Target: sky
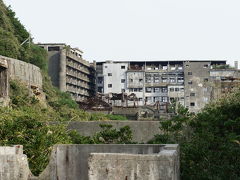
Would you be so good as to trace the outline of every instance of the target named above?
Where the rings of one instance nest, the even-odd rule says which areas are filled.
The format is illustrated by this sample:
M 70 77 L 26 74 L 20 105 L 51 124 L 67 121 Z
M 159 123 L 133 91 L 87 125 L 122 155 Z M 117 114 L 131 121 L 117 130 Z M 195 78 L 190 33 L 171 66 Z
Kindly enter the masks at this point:
M 65 43 L 73 47 L 77 47 L 84 51 L 83 58 L 90 61 L 94 60 L 98 61 L 113 60 L 207 60 L 228 60 L 227 62 L 231 64 L 235 61 L 240 60 L 240 0 L 66 0 L 3 0 L 6 4 L 11 6 L 19 19 L 31 33 L 34 38 L 34 43 Z

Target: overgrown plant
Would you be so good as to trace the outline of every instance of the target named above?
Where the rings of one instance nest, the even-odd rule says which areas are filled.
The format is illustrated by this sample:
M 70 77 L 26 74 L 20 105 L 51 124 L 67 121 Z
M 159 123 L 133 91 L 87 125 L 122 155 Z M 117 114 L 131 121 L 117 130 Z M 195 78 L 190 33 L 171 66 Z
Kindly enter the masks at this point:
M 223 180 L 228 179 L 239 179 L 240 175 L 240 142 L 240 90 L 237 91 L 228 95 L 223 99 L 208 105 L 201 112 L 196 115 L 189 113 L 185 110 L 177 116 L 172 119 L 160 122 L 160 127 L 163 132 L 163 134 L 156 135 L 155 139 L 152 143 L 180 143 L 181 161 L 181 173 L 182 179 L 219 179 Z

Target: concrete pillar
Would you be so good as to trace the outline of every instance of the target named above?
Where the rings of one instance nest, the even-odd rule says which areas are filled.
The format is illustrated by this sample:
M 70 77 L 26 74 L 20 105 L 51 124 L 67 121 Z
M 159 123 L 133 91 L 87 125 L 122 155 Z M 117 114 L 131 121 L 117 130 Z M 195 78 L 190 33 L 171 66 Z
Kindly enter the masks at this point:
M 237 70 L 238 68 L 238 61 L 234 61 L 234 66 Z
M 64 92 L 66 91 L 66 59 L 67 61 L 66 56 L 66 51 L 67 50 L 63 49 L 60 51 L 60 55 L 59 70 L 59 89 Z

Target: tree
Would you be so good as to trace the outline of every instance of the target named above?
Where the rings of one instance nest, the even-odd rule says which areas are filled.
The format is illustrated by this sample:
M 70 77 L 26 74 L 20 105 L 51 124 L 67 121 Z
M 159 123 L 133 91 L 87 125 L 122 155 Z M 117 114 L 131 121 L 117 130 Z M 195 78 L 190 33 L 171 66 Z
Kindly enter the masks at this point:
M 197 115 L 191 114 L 185 111 L 172 119 L 163 121 L 160 123 L 160 127 L 163 132 L 163 134 L 156 135 L 152 143 L 180 143 L 181 161 L 181 173 L 182 179 L 240 179 L 240 110 L 240 92 L 239 90 L 234 93 L 228 95 L 222 99 L 208 105 L 199 113 Z

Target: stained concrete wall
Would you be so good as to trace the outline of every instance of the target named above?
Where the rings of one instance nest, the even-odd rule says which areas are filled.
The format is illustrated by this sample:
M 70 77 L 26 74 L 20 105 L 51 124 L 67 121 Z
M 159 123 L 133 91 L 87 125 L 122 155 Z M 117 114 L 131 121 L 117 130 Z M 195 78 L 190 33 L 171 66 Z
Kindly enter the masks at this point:
M 0 60 L 6 60 L 8 63 L 8 71 L 10 79 L 16 80 L 20 80 L 30 86 L 35 86 L 39 88 L 40 89 L 42 89 L 42 77 L 40 68 L 32 64 L 28 63 L 8 57 L 0 56 Z
M 120 179 L 121 175 L 131 174 L 133 171 L 143 178 L 138 178 L 146 180 L 146 176 L 153 180 L 158 180 L 160 176 L 163 180 L 167 179 L 175 180 L 179 179 L 179 152 L 178 145 L 112 145 L 56 145 L 53 150 L 51 156 L 49 165 L 39 177 L 38 180 L 60 180 L 58 179 L 65 180 L 69 179 L 72 180 L 104 180 L 111 179 L 111 180 Z M 146 170 L 142 172 L 136 172 L 136 167 L 143 168 Z M 108 169 L 111 175 L 105 179 L 106 169 Z M 122 169 L 115 169 L 118 162 L 120 163 Z M 103 159 L 104 157 L 108 157 L 104 163 Z M 149 173 L 149 175 L 144 175 L 144 173 Z M 113 156 L 110 155 L 114 152 Z M 125 166 L 124 163 L 124 157 L 125 159 Z M 135 169 L 130 169 L 134 167 Z M 121 159 L 117 160 L 121 157 Z
M 9 97 L 9 81 L 8 68 L 8 64 L 6 60 L 0 59 L 0 106 L 6 106 L 8 105 L 10 100 Z
M 179 169 L 178 154 L 176 150 L 163 150 L 156 154 L 149 154 L 143 155 L 139 154 L 107 153 L 91 153 L 89 160 L 89 180 L 132 180 L 175 180 L 179 179 Z
M 33 177 L 29 169 L 28 164 L 27 156 L 23 154 L 23 147 L 18 145 L 17 146 L 9 147 L 0 147 L 0 179 L 3 180 L 27 180 L 31 177 Z
M 160 126 L 159 121 L 117 121 L 113 120 L 115 121 L 90 121 L 74 122 L 70 122 L 68 128 L 71 129 L 77 130 L 80 134 L 86 136 L 90 136 L 96 133 L 97 132 L 101 131 L 100 124 L 109 124 L 113 126 L 113 128 L 119 129 L 120 128 L 125 126 L 129 126 L 130 127 L 133 134 L 133 141 L 140 143 L 145 143 L 154 138 L 154 135 L 161 133 L 159 126 Z

